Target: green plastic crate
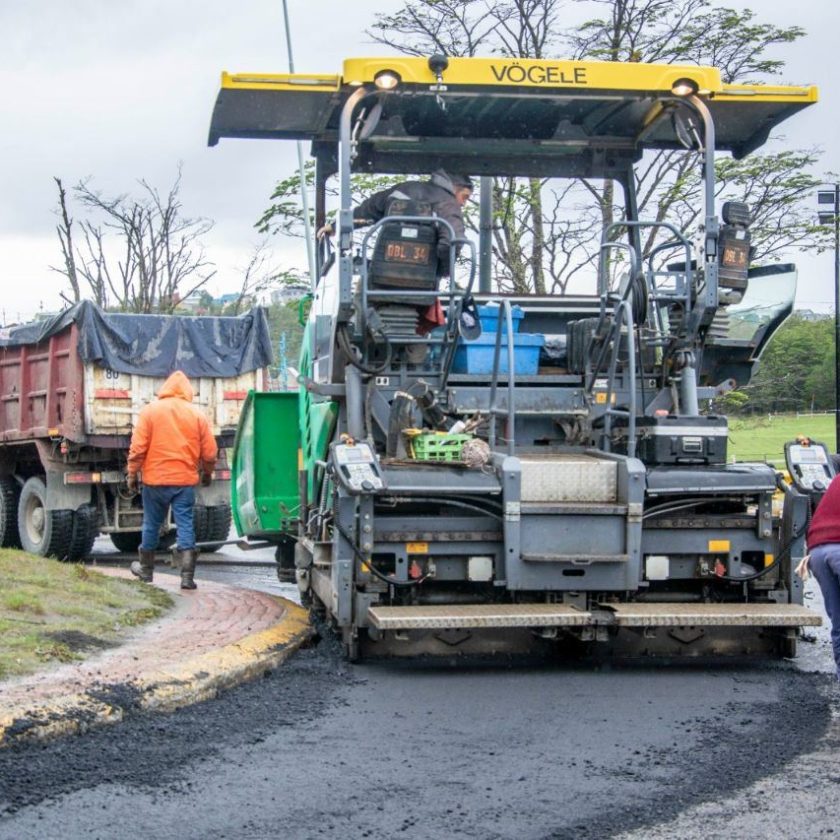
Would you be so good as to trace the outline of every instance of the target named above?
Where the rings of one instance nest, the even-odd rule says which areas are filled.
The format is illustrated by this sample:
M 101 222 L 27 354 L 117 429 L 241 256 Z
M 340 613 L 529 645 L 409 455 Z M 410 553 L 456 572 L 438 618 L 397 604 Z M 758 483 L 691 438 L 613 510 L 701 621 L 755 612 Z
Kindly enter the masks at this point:
M 417 460 L 444 462 L 460 461 L 462 448 L 466 442 L 472 439 L 473 435 L 429 432 L 421 432 L 412 434 L 410 429 L 409 434 L 410 452 L 413 458 Z

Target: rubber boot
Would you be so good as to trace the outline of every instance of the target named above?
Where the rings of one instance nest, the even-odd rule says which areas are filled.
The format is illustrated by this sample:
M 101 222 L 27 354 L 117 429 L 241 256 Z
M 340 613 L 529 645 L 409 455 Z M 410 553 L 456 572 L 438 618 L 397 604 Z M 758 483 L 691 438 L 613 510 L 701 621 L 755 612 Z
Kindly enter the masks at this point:
M 155 551 L 147 550 L 141 548 L 138 553 L 140 559 L 131 563 L 130 570 L 132 574 L 141 580 L 148 583 L 152 583 L 155 561 Z
M 197 587 L 194 581 L 194 575 L 197 559 L 200 552 L 196 549 L 188 549 L 181 552 L 181 581 L 180 588 L 186 590 L 195 590 Z

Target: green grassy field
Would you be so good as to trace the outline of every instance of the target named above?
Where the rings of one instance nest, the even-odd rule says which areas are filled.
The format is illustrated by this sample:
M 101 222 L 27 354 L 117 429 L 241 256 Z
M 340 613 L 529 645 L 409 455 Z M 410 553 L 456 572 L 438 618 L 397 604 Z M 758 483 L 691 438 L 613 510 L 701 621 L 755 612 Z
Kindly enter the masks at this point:
M 834 452 L 835 432 L 835 419 L 833 415 L 775 415 L 770 418 L 764 415 L 760 417 L 746 418 L 729 418 L 729 433 L 728 460 L 745 461 L 767 461 L 779 468 L 784 467 L 784 442 L 793 440 L 799 435 L 805 435 L 826 444 L 831 452 Z

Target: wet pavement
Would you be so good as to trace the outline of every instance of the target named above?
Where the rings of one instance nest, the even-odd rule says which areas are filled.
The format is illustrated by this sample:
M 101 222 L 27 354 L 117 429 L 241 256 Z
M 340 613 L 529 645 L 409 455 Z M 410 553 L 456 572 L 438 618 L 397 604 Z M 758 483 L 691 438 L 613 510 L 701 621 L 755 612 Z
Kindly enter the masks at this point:
M 680 667 L 661 665 L 599 667 L 546 662 L 448 667 L 422 662 L 345 665 L 331 636 L 256 683 L 235 689 L 215 700 L 167 715 L 139 715 L 116 727 L 75 738 L 0 751 L 0 839 L 135 837 L 152 838 L 443 838 L 690 838 L 829 837 L 837 830 L 834 804 L 840 793 L 840 692 L 833 678 L 826 629 L 821 629 L 796 662 Z M 294 588 L 280 584 L 254 551 L 246 560 L 202 565 L 199 575 L 286 594 Z

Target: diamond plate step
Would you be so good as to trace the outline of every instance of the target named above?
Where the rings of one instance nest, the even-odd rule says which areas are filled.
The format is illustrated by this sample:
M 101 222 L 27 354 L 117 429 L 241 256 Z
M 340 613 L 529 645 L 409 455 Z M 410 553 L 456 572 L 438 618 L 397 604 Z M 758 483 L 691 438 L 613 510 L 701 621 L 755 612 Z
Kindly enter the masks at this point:
M 818 626 L 822 623 L 821 617 L 806 607 L 792 604 L 731 604 L 637 603 L 621 604 L 602 604 L 601 608 L 613 612 L 617 626 L 630 627 L 720 626 L 781 626 L 785 627 Z
M 592 623 L 592 614 L 563 604 L 500 604 L 496 605 L 476 604 L 472 605 L 439 605 L 396 607 L 376 606 L 369 608 L 368 615 L 371 624 L 380 630 L 524 627 L 586 626 Z

